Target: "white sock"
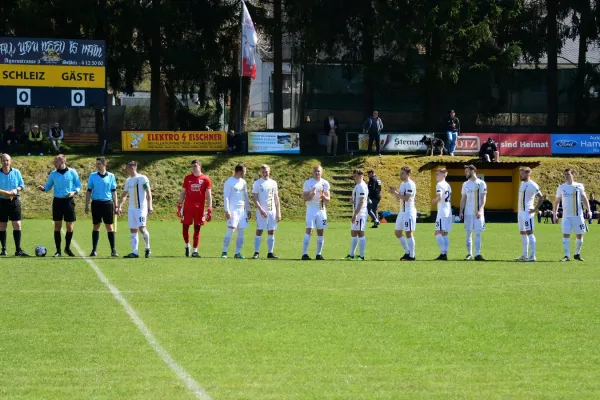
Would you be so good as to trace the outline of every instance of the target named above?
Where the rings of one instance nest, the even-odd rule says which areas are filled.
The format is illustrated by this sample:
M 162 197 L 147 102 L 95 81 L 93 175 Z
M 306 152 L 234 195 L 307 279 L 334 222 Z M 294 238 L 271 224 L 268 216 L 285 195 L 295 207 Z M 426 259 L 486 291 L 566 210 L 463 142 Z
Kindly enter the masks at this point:
M 262 238 L 262 236 L 255 236 L 254 248 L 256 253 L 258 253 L 260 250 Z
M 444 238 L 441 234 L 437 234 L 439 235 L 436 235 L 436 241 L 440 249 L 440 254 L 444 254 L 445 242 Z
M 528 236 L 526 235 L 521 235 L 523 251 L 522 255 L 525 257 L 529 256 L 528 255 Z
M 137 232 L 135 233 L 131 233 L 130 235 L 130 239 L 132 248 L 132 252 L 135 254 L 138 254 L 138 247 L 139 241 L 138 234 Z
M 189 249 L 190 247 L 190 243 L 186 243 L 185 245 L 187 246 L 185 247 Z
M 449 250 L 449 236 L 447 235 L 445 236 L 443 236 L 445 244 L 444 250 L 444 254 L 447 254 Z
M 238 231 L 236 241 L 236 254 L 240 254 L 244 243 L 244 229 L 242 229 L 238 228 Z
M 227 253 L 228 252 L 228 248 L 230 244 L 231 239 L 233 235 L 233 231 L 232 229 L 228 229 L 224 237 L 223 242 L 223 246 L 222 251 L 223 253 Z
M 563 246 L 565 254 L 568 257 L 570 257 L 570 238 L 563 238 Z
M 578 255 L 579 255 L 583 244 L 583 238 L 579 239 L 576 239 L 576 247 L 575 254 Z
M 475 256 L 480 255 L 481 249 L 481 233 L 482 232 L 478 231 L 476 232 L 475 233 Z
M 198 248 L 194 248 L 193 251 L 193 252 L 197 253 L 198 252 Z
M 408 242 L 407 241 L 405 236 L 401 236 L 399 239 L 399 241 L 401 245 L 404 250 L 405 254 L 408 254 L 409 252 Z
M 409 249 L 409 253 L 410 257 L 414 258 L 415 256 L 415 240 L 414 236 L 411 237 L 407 239 Z
M 470 231 L 466 231 L 466 247 L 469 255 L 472 255 L 472 232 Z
M 311 237 L 312 236 L 306 233 L 305 232 L 303 243 L 303 249 L 302 254 L 305 255 L 308 253 L 308 249 Z
M 349 255 L 353 257 L 355 256 L 356 247 L 357 247 L 359 239 L 358 237 L 352 237 L 351 239 L 351 243 L 350 248 Z
M 268 235 L 267 240 L 268 249 L 268 253 L 273 253 L 275 243 L 275 239 L 274 235 Z
M 533 233 L 529 235 L 528 234 L 529 246 L 530 250 L 531 258 L 535 257 L 536 253 L 536 239 Z
M 150 249 L 150 235 L 148 230 L 145 230 L 142 234 L 143 239 L 145 243 L 145 247 L 146 249 Z
M 367 241 L 365 236 L 359 238 L 359 246 L 360 256 L 364 258 L 365 254 L 366 244 Z
M 324 243 L 324 236 L 318 236 L 317 239 L 317 249 L 316 253 L 317 255 L 321 255 Z

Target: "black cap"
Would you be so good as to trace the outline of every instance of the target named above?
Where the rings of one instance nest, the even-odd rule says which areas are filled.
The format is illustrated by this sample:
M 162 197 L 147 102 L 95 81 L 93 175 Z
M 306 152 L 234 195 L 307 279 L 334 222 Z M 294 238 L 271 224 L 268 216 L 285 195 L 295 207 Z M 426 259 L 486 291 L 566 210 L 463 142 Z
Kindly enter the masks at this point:
M 449 113 L 455 113 L 455 111 L 453 110 L 449 110 Z

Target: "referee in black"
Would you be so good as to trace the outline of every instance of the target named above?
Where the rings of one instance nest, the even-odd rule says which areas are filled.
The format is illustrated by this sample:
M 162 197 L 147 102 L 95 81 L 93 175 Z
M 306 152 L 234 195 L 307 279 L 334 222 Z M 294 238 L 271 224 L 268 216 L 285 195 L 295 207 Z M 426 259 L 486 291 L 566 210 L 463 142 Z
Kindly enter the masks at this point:
M 6 232 L 9 218 L 13 228 L 13 235 L 16 251 L 14 256 L 21 257 L 28 257 L 30 256 L 21 249 L 21 226 L 22 214 L 21 216 L 20 194 L 24 187 L 24 183 L 20 171 L 11 167 L 12 160 L 8 154 L 1 154 L 2 167 L 0 173 L 0 243 L 1 245 L 0 256 L 7 256 L 6 245 L 7 237 Z
M 373 170 L 369 170 L 368 173 L 369 180 L 367 185 L 369 190 L 368 199 L 368 206 L 367 206 L 369 214 L 373 220 L 374 226 L 373 224 L 372 228 L 378 228 L 380 223 L 378 217 L 378 205 L 381 199 L 381 181 L 375 174 Z
M 111 257 L 118 257 L 115 245 L 114 218 L 117 201 L 117 194 L 116 190 L 117 186 L 115 175 L 107 171 L 107 160 L 103 157 L 98 157 L 96 161 L 97 172 L 92 173 L 89 178 L 87 187 L 85 209 L 85 213 L 89 214 L 89 201 L 92 200 L 91 206 L 93 223 L 92 242 L 92 251 L 89 257 L 96 257 L 101 223 L 105 224 L 108 238 L 111 249 Z

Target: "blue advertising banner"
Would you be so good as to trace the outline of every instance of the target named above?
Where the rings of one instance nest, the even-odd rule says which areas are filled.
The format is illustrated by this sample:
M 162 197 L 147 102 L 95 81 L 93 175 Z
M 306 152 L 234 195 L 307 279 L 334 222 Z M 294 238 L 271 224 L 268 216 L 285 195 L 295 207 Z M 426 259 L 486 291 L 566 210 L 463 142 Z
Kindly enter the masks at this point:
M 0 37 L 0 64 L 13 64 L 46 66 L 99 67 L 105 67 L 105 62 L 106 54 L 104 41 L 98 40 L 56 39 L 16 38 L 14 37 Z
M 600 133 L 598 134 L 551 134 L 552 150 L 552 155 L 600 155 Z

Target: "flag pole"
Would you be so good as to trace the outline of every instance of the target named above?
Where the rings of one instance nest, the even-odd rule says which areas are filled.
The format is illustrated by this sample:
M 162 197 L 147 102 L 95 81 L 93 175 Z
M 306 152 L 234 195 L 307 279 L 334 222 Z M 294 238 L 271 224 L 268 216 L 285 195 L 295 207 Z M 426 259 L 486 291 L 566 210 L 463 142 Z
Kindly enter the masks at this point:
M 242 132 L 243 122 L 242 99 L 242 91 L 243 87 L 242 83 L 243 75 L 243 36 L 244 28 L 243 24 L 244 20 L 244 0 L 241 0 L 240 5 L 241 12 L 240 19 L 240 53 L 239 57 L 240 61 L 239 65 L 240 69 L 239 68 L 240 73 L 239 80 L 239 112 L 238 133 L 241 134 Z

